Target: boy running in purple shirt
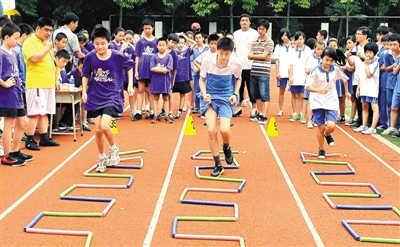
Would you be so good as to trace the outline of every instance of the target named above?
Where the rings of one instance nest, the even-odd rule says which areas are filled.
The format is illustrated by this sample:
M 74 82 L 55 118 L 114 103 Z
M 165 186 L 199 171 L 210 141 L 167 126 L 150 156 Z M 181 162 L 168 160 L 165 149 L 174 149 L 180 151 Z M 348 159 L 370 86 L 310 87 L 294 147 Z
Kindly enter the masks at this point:
M 21 153 L 19 146 L 19 141 L 22 137 L 27 124 L 27 119 L 23 102 L 21 81 L 19 75 L 17 53 L 11 49 L 17 45 L 17 40 L 20 35 L 20 28 L 14 24 L 7 24 L 2 27 L 1 34 L 4 40 L 2 47 L 1 45 L 0 54 L 1 63 L 0 70 L 0 117 L 4 117 L 4 131 L 2 136 L 4 151 L 4 155 L 1 160 L 2 165 L 17 166 L 23 166 L 26 162 L 32 160 L 34 156 Z M 12 141 L 12 135 L 14 140 L 19 140 L 12 142 Z
M 96 141 L 99 153 L 99 161 L 97 171 L 102 173 L 106 171 L 106 166 L 109 161 L 111 165 L 115 165 L 119 163 L 119 149 L 115 142 L 115 138 L 110 126 L 112 118 L 123 112 L 124 100 L 121 96 L 122 85 L 123 81 L 122 78 L 124 70 L 128 71 L 128 94 L 133 95 L 133 72 L 134 61 L 117 51 L 108 49 L 111 37 L 110 32 L 105 28 L 101 27 L 96 29 L 92 34 L 92 38 L 96 52 L 90 52 L 86 57 L 83 65 L 82 76 L 82 100 L 85 104 L 88 118 L 94 118 Z M 104 139 L 105 136 L 110 146 L 109 157 L 105 154 Z

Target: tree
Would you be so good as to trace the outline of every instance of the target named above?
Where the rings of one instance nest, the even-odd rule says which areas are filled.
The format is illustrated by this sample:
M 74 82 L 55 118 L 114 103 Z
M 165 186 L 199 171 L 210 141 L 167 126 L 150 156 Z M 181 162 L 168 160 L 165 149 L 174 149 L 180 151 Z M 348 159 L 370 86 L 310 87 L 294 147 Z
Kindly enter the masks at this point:
M 38 0 L 20 0 L 16 1 L 16 8 L 20 10 L 25 14 L 29 15 L 30 16 L 37 17 L 37 13 L 36 9 L 37 3 Z
M 191 6 L 198 16 L 203 16 L 203 17 L 211 14 L 213 10 L 218 9 L 220 5 L 218 4 L 222 1 L 218 0 L 194 0 L 193 4 Z M 224 1 L 228 6 L 229 4 L 230 20 L 230 32 L 233 32 L 233 12 L 234 8 L 239 2 L 243 3 L 242 5 L 242 9 L 246 11 L 250 14 L 253 13 L 253 12 L 255 8 L 258 4 L 257 0 L 224 0 Z
M 303 8 L 309 9 L 314 3 L 318 1 L 314 0 L 275 0 L 270 2 L 271 7 L 273 7 L 275 12 L 283 12 L 283 11 L 285 7 L 287 8 L 286 19 L 286 24 L 287 28 L 289 28 L 290 20 L 290 10 L 291 6 L 296 5 L 302 8 Z
M 146 0 L 113 0 L 114 2 L 120 6 L 119 21 L 119 26 L 122 26 L 123 10 L 123 8 L 133 9 L 136 5 L 140 5 L 148 1 Z
M 190 0 L 162 0 L 163 3 L 166 8 L 166 12 L 169 13 L 171 13 L 172 17 L 171 30 L 172 32 L 174 30 L 175 12 L 176 10 L 180 5 L 185 3 L 189 1 Z

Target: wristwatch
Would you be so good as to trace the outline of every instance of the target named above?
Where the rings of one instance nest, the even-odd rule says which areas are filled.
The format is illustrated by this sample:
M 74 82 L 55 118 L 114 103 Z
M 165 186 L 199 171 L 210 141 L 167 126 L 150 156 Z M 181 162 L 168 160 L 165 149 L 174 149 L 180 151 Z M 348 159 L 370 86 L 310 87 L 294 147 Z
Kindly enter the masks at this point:
M 234 96 L 236 96 L 237 100 L 239 99 L 239 95 L 237 93 L 233 93 Z

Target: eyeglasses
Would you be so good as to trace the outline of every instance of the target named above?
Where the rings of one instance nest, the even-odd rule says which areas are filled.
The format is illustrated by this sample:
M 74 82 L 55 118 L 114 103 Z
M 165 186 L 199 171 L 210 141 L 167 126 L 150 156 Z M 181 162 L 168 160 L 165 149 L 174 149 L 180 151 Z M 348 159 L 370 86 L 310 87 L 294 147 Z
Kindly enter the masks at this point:
M 365 35 L 362 33 L 355 33 L 356 36 Z

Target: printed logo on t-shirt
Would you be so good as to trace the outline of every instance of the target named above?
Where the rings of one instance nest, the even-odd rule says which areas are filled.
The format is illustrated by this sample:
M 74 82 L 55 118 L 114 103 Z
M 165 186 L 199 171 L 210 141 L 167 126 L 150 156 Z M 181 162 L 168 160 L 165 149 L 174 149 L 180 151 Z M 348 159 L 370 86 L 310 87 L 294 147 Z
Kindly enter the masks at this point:
M 110 74 L 110 70 L 107 70 L 103 71 L 102 68 L 98 68 L 96 72 L 95 71 L 95 75 L 94 80 L 100 82 L 112 82 L 113 80 L 113 78 L 107 76 Z
M 15 63 L 13 65 L 13 71 L 11 75 L 11 77 L 18 77 L 19 75 L 18 65 Z
M 178 60 L 182 60 L 186 58 L 184 55 L 183 51 L 182 53 L 179 53 L 178 56 Z
M 147 46 L 142 54 L 143 55 L 153 55 L 153 48 L 152 48 L 149 46 Z
M 127 57 L 131 59 L 132 58 L 132 54 L 128 53 L 129 52 L 124 52 L 124 55 Z

